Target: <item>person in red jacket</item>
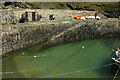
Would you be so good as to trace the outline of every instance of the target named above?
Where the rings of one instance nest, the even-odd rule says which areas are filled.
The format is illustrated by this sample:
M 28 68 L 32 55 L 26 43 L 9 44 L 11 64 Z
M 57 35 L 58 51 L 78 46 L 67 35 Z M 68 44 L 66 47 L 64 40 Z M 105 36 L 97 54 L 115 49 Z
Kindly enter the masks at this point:
M 36 10 L 37 16 L 37 21 L 41 20 L 39 19 L 42 18 L 39 11 Z

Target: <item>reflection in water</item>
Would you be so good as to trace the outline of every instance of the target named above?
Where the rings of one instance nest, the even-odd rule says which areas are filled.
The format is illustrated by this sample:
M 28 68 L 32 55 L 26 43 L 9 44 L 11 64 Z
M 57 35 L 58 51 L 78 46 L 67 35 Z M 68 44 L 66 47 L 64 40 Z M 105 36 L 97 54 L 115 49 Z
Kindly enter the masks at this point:
M 106 64 L 112 64 L 111 55 L 110 57 L 112 50 L 110 49 L 114 49 L 119 46 L 120 46 L 120 37 L 112 37 L 110 38 L 96 39 L 80 41 L 64 44 L 59 45 L 50 47 L 43 50 L 41 50 L 41 45 L 38 45 L 34 47 L 25 49 L 26 50 L 20 50 L 16 52 L 10 53 L 13 54 L 5 58 L 3 58 L 3 77 L 21 78 L 25 77 L 26 78 L 38 78 L 48 76 L 60 78 L 113 78 L 114 75 L 117 69 L 117 67 L 113 65 L 106 66 L 108 65 Z M 84 50 L 83 51 L 82 46 L 84 46 Z M 36 56 L 36 58 L 33 58 L 33 56 Z M 83 71 L 78 71 L 77 73 L 77 70 L 81 70 Z M 94 67 L 99 67 L 99 68 L 94 68 Z M 72 74 L 68 74 L 69 71 L 69 73 L 72 72 L 71 73 Z M 119 75 L 116 77 L 120 77 Z M 55 76 L 52 76 L 50 75 L 54 75 Z M 72 73 L 73 72 L 75 72 L 76 73 Z M 103 66 L 101 67 L 98 66 Z M 89 69 L 90 67 L 91 69 Z M 57 74 L 60 74 L 58 75 Z

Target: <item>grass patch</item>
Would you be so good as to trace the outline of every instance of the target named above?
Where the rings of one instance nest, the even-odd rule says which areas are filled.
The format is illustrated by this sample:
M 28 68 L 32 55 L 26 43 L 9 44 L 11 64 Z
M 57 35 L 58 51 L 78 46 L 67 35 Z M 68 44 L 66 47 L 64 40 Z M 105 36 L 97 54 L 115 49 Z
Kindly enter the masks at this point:
M 16 23 L 15 22 L 11 23 L 15 25 Z
M 8 23 L 2 23 L 2 25 L 8 25 Z
M 14 23 L 1 23 L 1 25 L 5 25 L 14 24 L 14 25 L 18 23 L 12 22 Z

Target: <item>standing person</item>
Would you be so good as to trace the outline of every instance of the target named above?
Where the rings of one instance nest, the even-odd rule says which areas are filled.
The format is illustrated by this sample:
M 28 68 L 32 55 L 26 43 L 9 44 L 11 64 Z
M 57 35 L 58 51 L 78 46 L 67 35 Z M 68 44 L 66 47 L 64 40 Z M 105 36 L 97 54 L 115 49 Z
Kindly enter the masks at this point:
M 36 10 L 37 16 L 37 21 L 41 20 L 40 19 L 40 12 Z
M 96 16 L 97 18 L 98 13 L 97 11 L 95 14 L 95 19 L 97 19 Z
M 96 20 L 97 13 L 95 13 L 95 18 Z

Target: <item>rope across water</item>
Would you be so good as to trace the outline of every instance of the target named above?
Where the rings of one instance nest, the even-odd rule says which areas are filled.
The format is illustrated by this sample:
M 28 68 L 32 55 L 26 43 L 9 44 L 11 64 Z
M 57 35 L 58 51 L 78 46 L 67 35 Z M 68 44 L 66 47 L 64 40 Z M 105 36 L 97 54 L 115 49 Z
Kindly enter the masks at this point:
M 68 72 L 59 74 L 53 75 L 43 77 L 39 77 L 42 78 L 48 78 L 58 76 L 65 75 L 69 74 L 76 73 L 84 71 L 97 69 L 105 67 L 110 66 L 116 63 L 111 63 L 109 64 L 103 65 L 95 67 L 85 69 L 81 70 L 77 70 L 72 72 Z M 38 78 L 34 78 L 36 79 L 27 79 L 29 80 L 33 80 L 40 79 Z

